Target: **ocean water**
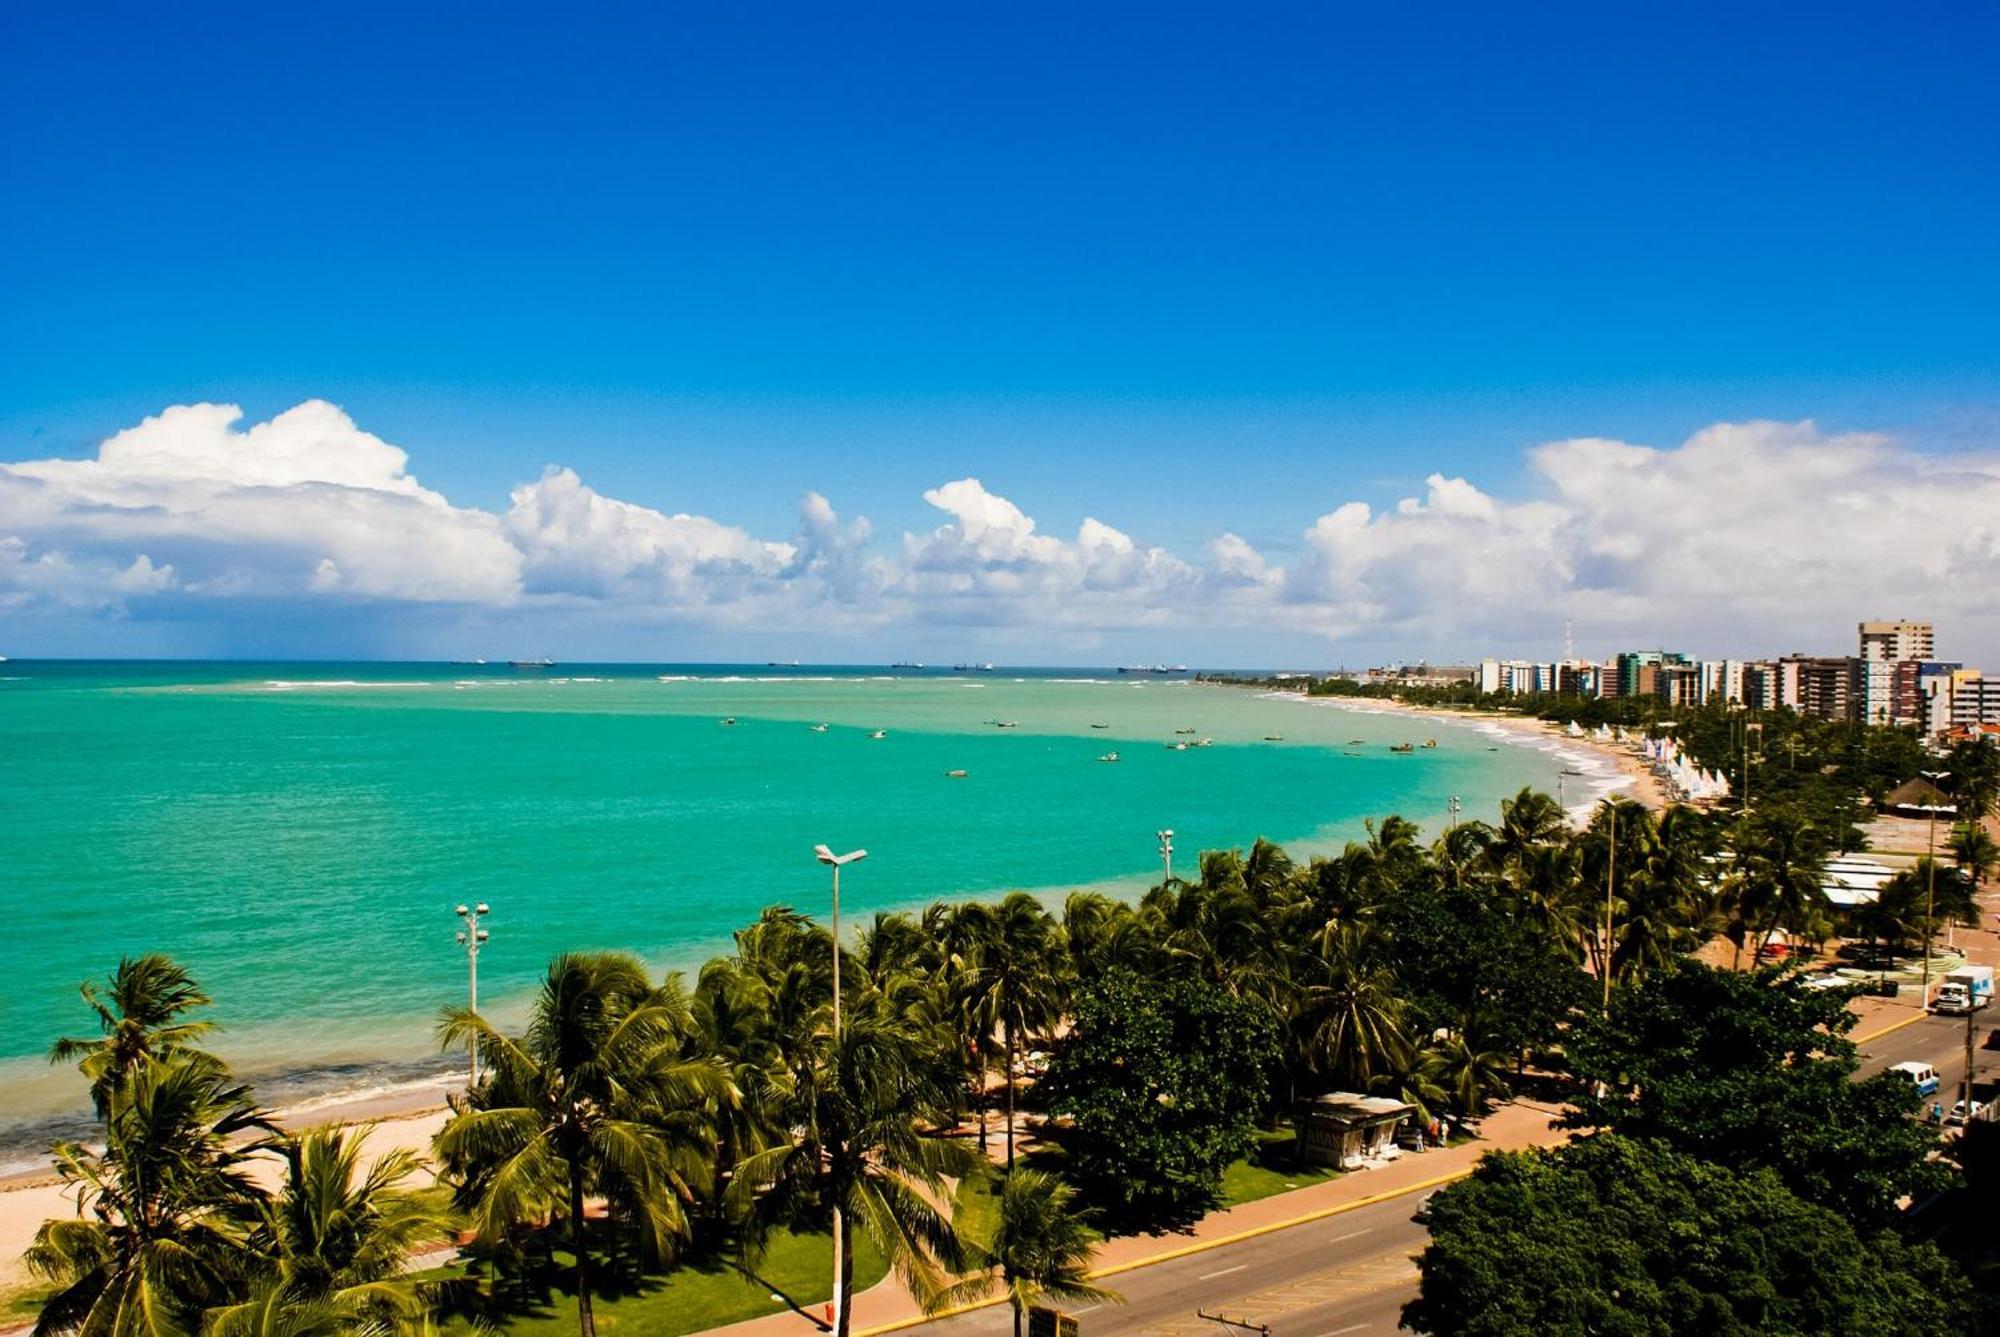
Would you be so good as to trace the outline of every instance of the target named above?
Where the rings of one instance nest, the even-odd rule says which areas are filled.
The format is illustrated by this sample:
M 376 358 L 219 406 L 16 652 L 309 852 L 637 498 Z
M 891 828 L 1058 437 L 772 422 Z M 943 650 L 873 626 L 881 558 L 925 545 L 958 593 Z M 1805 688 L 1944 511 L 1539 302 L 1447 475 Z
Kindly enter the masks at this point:
M 80 1080 L 40 1058 L 57 1035 L 89 1030 L 77 982 L 105 975 L 121 954 L 159 949 L 186 962 L 216 999 L 221 1047 L 275 1104 L 326 1102 L 371 1089 L 436 1087 L 459 1060 L 439 1056 L 430 1031 L 438 1010 L 466 998 L 466 958 L 454 942 L 457 902 L 488 901 L 491 938 L 478 960 L 482 1007 L 511 1018 L 551 954 L 570 948 L 628 948 L 661 968 L 694 968 L 768 904 L 825 914 L 829 880 L 810 852 L 817 842 L 870 854 L 843 875 L 843 921 L 940 898 L 1093 887 L 1134 896 L 1159 875 L 1155 830 L 1176 829 L 1177 871 L 1191 871 L 1199 851 L 1268 837 L 1309 852 L 1360 834 L 1364 818 L 1396 811 L 1435 826 L 1456 794 L 1467 817 L 1491 816 L 1499 798 L 1529 783 L 1551 789 L 1569 754 L 1510 745 L 1480 726 L 1423 722 L 1163 678 L 1060 672 L 565 665 L 545 670 L 425 664 L 13 663 L 0 664 L 0 1129 L 0 1166 L 66 1128 L 83 1105 Z M 1430 737 L 1438 747 L 1398 756 L 1387 745 Z

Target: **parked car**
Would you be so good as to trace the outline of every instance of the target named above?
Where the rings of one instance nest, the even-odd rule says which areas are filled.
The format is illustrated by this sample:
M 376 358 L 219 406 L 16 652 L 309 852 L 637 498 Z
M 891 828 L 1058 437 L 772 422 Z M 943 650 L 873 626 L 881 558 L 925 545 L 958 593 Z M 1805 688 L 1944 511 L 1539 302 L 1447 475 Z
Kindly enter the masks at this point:
M 1945 1123 L 1952 1125 L 1961 1125 L 1967 1122 L 1965 1106 L 1966 1102 L 1962 1099 L 1955 1101 Z M 1972 1118 L 1981 1118 L 1987 1102 L 1973 1100 L 1971 1108 Z

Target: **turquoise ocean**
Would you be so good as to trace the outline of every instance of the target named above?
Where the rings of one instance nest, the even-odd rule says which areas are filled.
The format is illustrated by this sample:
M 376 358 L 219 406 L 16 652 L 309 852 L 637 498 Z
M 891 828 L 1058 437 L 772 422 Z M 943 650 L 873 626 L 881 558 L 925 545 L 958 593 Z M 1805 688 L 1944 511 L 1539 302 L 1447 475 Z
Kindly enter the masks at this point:
M 812 846 L 869 850 L 843 877 L 843 922 L 940 898 L 1095 888 L 1134 897 L 1160 875 L 1155 830 L 1174 828 L 1178 872 L 1192 871 L 1199 851 L 1270 838 L 1311 853 L 1363 834 L 1363 819 L 1397 811 L 1436 829 L 1456 795 L 1467 818 L 1493 816 L 1498 799 L 1526 784 L 1552 789 L 1561 766 L 1591 764 L 1564 751 L 1512 745 L 1490 728 L 1334 708 L 1169 677 L 1081 671 L 672 666 L 52 662 L 0 662 L 0 1170 L 78 1126 L 81 1080 L 41 1058 L 56 1036 L 90 1029 L 77 983 L 106 975 L 121 954 L 163 950 L 186 962 L 216 999 L 220 1049 L 255 1079 L 266 1102 L 297 1107 L 367 1095 L 435 1093 L 460 1060 L 439 1055 L 429 1032 L 439 1009 L 466 998 L 466 959 L 454 941 L 456 903 L 487 901 L 491 937 L 479 959 L 482 1007 L 512 1018 L 550 955 L 568 948 L 628 948 L 660 968 L 694 969 L 769 904 L 825 915 L 829 882 Z M 1389 745 L 1435 737 L 1438 746 L 1395 755 Z

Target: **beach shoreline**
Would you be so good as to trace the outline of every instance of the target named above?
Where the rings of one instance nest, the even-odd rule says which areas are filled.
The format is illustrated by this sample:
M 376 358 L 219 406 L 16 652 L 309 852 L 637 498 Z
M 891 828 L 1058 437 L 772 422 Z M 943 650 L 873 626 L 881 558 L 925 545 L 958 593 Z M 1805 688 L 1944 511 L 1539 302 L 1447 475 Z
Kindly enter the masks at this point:
M 1600 741 L 1587 735 L 1572 738 L 1556 723 L 1525 716 L 1437 706 L 1424 706 L 1386 698 L 1336 697 L 1302 697 L 1307 703 L 1359 713 L 1397 714 L 1484 727 L 1496 733 L 1510 736 L 1517 745 L 1558 752 L 1568 748 L 1596 758 L 1612 767 L 1619 779 L 1616 784 L 1598 786 L 1602 792 L 1587 803 L 1567 804 L 1573 820 L 1588 811 L 1598 798 L 1610 793 L 1624 793 L 1653 812 L 1663 811 L 1671 803 L 1664 787 L 1633 749 L 1625 745 Z

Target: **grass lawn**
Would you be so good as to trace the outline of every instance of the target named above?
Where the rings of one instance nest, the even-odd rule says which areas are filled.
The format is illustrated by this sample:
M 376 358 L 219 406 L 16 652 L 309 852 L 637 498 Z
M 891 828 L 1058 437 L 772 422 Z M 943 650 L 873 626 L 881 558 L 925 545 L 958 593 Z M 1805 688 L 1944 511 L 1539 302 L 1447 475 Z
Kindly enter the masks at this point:
M 1001 1170 L 989 1165 L 982 1168 L 961 1181 L 954 1196 L 953 1211 L 954 1223 L 963 1238 L 982 1247 L 990 1245 L 999 1222 L 999 1189 Z
M 1294 1163 L 1294 1135 L 1290 1129 L 1257 1130 L 1258 1143 L 1249 1157 L 1231 1164 L 1223 1174 L 1221 1207 L 1233 1207 L 1295 1189 L 1307 1187 L 1337 1177 L 1342 1172 L 1332 1167 Z
M 776 1291 L 802 1307 L 816 1309 L 831 1296 L 831 1235 L 776 1232 L 753 1281 L 722 1261 L 681 1267 L 662 1277 L 648 1278 L 637 1291 L 612 1296 L 594 1295 L 595 1319 L 600 1330 L 646 1337 L 676 1337 L 784 1310 L 784 1301 L 771 1298 Z M 576 1331 L 575 1303 L 564 1276 L 558 1276 L 545 1301 L 510 1311 L 496 1306 L 489 1316 L 495 1328 L 510 1337 L 566 1337 Z M 873 1285 L 886 1274 L 886 1265 L 874 1246 L 856 1231 L 854 1281 L 857 1292 Z M 467 1337 L 479 1330 L 468 1317 L 456 1316 L 441 1326 L 446 1337 Z M 442 1278 L 464 1274 L 460 1266 L 429 1274 Z M 558 1261 L 567 1262 L 568 1255 L 558 1250 Z

